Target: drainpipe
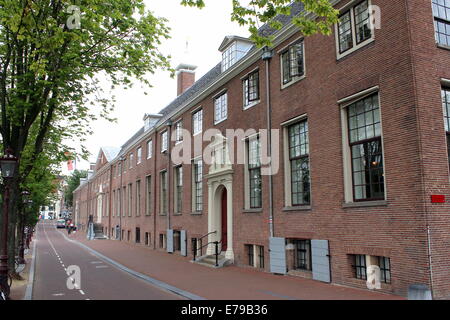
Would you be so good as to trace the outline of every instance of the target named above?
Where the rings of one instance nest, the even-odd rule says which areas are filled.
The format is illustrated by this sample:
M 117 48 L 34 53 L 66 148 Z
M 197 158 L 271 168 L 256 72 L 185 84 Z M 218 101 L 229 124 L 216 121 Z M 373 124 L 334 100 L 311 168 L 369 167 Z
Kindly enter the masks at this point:
M 109 199 L 108 218 L 108 228 L 109 228 L 108 232 L 110 235 L 110 239 L 112 238 L 111 229 L 112 211 L 112 195 L 113 191 L 112 189 L 113 171 L 113 167 L 110 163 L 110 170 L 109 189 Z
M 123 193 L 123 189 L 122 182 L 123 174 L 124 170 L 123 165 L 124 159 L 123 155 L 119 157 L 120 165 L 120 178 L 119 197 L 119 202 L 120 206 L 119 215 L 119 241 L 122 241 L 122 218 L 124 206 L 123 204 L 123 200 L 125 196 Z
M 271 121 L 271 112 L 270 89 L 270 61 L 273 55 L 273 52 L 267 46 L 263 48 L 262 59 L 265 63 L 266 87 L 266 114 L 267 122 L 268 144 L 268 149 L 267 153 L 270 160 L 269 169 L 269 225 L 270 237 L 274 237 L 273 208 L 273 187 L 272 164 L 272 158 L 271 129 L 272 126 Z
M 152 197 L 153 211 L 153 226 L 154 224 L 153 233 L 153 249 L 157 249 L 156 244 L 157 239 L 156 234 L 156 224 L 157 208 L 156 204 L 157 196 L 156 197 L 157 191 L 156 183 L 159 179 L 159 177 L 157 171 L 157 158 L 158 142 L 157 144 L 158 138 L 157 140 L 158 134 L 155 128 L 155 131 L 154 138 L 152 138 L 152 155 L 154 160 L 154 167 L 152 175 L 153 179 L 152 187 L 153 187 Z M 153 151 L 154 149 L 155 151 L 154 153 Z
M 171 200 L 171 174 L 170 176 L 171 168 L 171 133 L 172 121 L 170 118 L 167 122 L 167 155 L 168 159 L 167 176 L 167 202 L 168 200 L 167 207 L 167 229 L 171 229 L 170 211 L 171 207 L 170 206 L 172 201 Z

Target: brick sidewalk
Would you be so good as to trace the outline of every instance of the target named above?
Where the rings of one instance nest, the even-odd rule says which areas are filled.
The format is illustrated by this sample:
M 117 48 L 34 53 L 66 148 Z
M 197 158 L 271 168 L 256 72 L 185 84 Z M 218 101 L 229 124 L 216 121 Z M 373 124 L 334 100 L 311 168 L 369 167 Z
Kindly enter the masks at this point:
M 207 299 L 230 300 L 272 300 L 276 299 L 303 300 L 319 299 L 328 300 L 395 300 L 404 298 L 397 296 L 327 284 L 312 280 L 289 276 L 276 275 L 251 269 L 230 266 L 219 269 L 215 269 L 192 263 L 185 257 L 175 254 L 170 254 L 154 250 L 146 247 L 113 240 L 87 240 L 84 232 L 78 232 L 69 237 L 84 244 L 117 262 L 131 269 L 176 287 Z

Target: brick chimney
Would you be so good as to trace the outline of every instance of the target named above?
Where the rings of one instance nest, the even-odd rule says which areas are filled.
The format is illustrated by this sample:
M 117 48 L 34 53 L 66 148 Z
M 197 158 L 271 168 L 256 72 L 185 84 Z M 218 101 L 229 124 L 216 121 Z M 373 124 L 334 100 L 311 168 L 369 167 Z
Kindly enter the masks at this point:
M 174 70 L 176 70 L 177 78 L 177 96 L 181 95 L 183 93 L 194 84 L 195 80 L 195 71 L 197 67 L 196 66 L 182 63 L 178 65 L 178 67 Z

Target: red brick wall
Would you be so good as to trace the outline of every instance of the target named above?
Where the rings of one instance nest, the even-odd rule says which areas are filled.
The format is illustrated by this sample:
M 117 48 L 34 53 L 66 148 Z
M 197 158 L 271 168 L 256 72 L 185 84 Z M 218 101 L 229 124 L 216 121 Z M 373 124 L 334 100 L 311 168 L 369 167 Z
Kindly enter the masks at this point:
M 391 261 L 392 284 L 383 285 L 383 291 L 406 296 L 408 285 L 415 283 L 430 284 L 427 227 L 427 221 L 430 227 L 433 270 L 433 285 L 435 298 L 450 298 L 450 276 L 448 270 L 450 263 L 450 229 L 449 208 L 447 204 L 431 205 L 429 199 L 430 194 L 444 194 L 450 197 L 448 165 L 440 93 L 440 78 L 450 79 L 450 51 L 436 48 L 430 1 L 372 0 L 381 8 L 382 16 L 381 29 L 375 31 L 375 41 L 340 60 L 336 59 L 335 37 L 318 35 L 305 39 L 306 78 L 285 89 L 280 88 L 280 60 L 277 51 L 299 37 L 295 35 L 278 46 L 270 63 L 270 88 L 273 128 L 281 128 L 282 122 L 307 113 L 309 128 L 311 179 L 311 210 L 284 211 L 283 135 L 280 135 L 280 172 L 273 177 L 274 191 L 274 232 L 275 237 L 318 239 L 329 239 L 333 283 L 366 288 L 365 281 L 354 278 L 349 254 L 366 254 L 390 257 Z M 383 135 L 385 182 L 387 193 L 386 205 L 361 208 L 344 208 L 344 184 L 341 117 L 338 100 L 374 86 L 379 86 Z M 168 226 L 167 216 L 160 216 L 160 170 L 170 169 L 169 196 L 170 228 L 187 230 L 189 255 L 192 238 L 208 233 L 208 188 L 206 178 L 203 183 L 203 212 L 199 215 L 192 215 L 191 190 L 192 179 L 191 165 L 183 164 L 184 182 L 183 207 L 181 215 L 173 215 L 173 166 L 160 151 L 160 131 L 153 135 L 153 157 L 147 161 L 146 138 L 132 148 L 142 145 L 143 162 L 124 172 L 122 185 L 133 183 L 134 198 L 137 178 L 141 180 L 141 217 L 122 217 L 123 229 L 132 231 L 132 242 L 136 226 L 141 228 L 141 245 L 146 231 L 150 232 L 152 247 L 159 248 L 159 233 L 165 233 Z M 216 127 L 224 133 L 227 128 L 257 129 L 266 127 L 265 63 L 259 60 L 214 92 L 172 121 L 182 120 L 184 129 L 192 130 L 191 112 L 199 106 L 203 107 L 203 129 Z M 234 248 L 236 265 L 247 265 L 245 243 L 265 246 L 265 270 L 269 272 L 268 176 L 263 177 L 263 209 L 259 212 L 245 212 L 244 207 L 244 165 L 235 165 L 233 178 Z M 245 112 L 242 107 L 242 76 L 259 66 L 261 102 Z M 228 119 L 214 127 L 214 94 L 226 88 L 228 95 Z M 154 209 L 151 216 L 145 216 L 145 177 L 148 173 L 152 175 Z M 120 176 L 111 181 L 113 190 L 119 188 Z M 111 217 L 111 226 L 118 224 L 118 217 Z M 76 197 L 83 197 L 82 192 L 77 192 Z M 209 172 L 204 165 L 204 176 Z M 198 154 L 192 151 L 192 158 Z

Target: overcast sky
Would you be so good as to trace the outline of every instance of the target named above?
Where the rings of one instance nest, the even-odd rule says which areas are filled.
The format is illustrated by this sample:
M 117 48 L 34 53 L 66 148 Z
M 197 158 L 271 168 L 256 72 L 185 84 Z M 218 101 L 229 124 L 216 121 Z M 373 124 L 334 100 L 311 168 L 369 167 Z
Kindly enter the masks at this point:
M 167 40 L 161 47 L 161 52 L 172 55 L 172 66 L 175 67 L 181 62 L 197 65 L 196 79 L 198 79 L 213 67 L 222 59 L 218 48 L 225 36 L 230 35 L 238 35 L 246 37 L 250 34 L 246 28 L 241 27 L 235 22 L 231 22 L 231 0 L 205 0 L 206 7 L 202 9 L 184 7 L 180 5 L 181 0 L 145 0 L 148 8 L 158 16 L 168 18 L 171 30 L 171 39 Z M 147 90 L 149 94 L 145 96 L 139 84 L 130 90 L 116 90 L 115 94 L 117 98 L 116 108 L 113 116 L 119 120 L 114 124 L 103 120 L 95 121 L 92 125 L 94 134 L 90 136 L 85 144 L 91 154 L 90 161 L 95 162 L 100 146 L 115 146 L 119 147 L 131 137 L 143 124 L 142 118 L 145 113 L 156 113 L 176 98 L 176 79 L 170 78 L 169 72 L 157 72 L 151 77 L 153 88 Z M 89 166 L 88 162 L 80 161 L 77 164 L 77 169 L 87 169 Z M 63 173 L 67 173 L 67 165 L 63 164 Z M 188 51 L 186 54 L 186 40 L 188 44 Z

